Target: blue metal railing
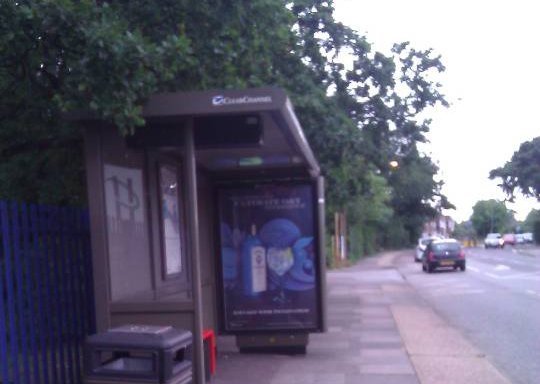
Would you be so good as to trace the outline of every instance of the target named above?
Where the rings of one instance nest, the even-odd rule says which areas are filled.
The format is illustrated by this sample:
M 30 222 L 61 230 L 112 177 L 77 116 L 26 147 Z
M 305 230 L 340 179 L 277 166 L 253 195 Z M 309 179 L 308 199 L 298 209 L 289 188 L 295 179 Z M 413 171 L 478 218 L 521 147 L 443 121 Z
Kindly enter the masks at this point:
M 38 206 L 0 201 L 0 383 L 27 384 L 59 384 L 80 383 L 82 374 L 82 344 L 85 336 L 95 331 L 88 214 L 86 210 L 70 207 Z

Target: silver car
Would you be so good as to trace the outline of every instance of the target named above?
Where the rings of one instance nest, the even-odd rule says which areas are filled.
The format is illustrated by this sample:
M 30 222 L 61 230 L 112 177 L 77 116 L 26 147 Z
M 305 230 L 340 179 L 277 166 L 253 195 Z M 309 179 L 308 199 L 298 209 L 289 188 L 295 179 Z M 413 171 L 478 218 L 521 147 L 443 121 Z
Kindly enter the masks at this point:
M 484 246 L 486 249 L 489 248 L 502 248 L 504 244 L 504 241 L 500 233 L 488 233 L 484 241 Z
M 422 260 L 423 254 L 428 244 L 434 240 L 438 240 L 442 238 L 439 236 L 427 236 L 429 237 L 425 237 L 419 238 L 418 243 L 416 247 L 414 260 L 416 261 L 414 262 L 421 262 Z

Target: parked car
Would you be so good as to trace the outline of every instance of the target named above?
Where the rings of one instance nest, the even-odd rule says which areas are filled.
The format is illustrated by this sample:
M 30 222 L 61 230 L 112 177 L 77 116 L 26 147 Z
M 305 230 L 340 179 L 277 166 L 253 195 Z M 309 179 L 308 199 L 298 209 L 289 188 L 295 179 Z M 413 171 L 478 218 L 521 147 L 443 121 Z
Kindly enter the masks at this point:
M 503 246 L 504 242 L 500 233 L 488 233 L 484 241 L 484 246 L 486 249 L 489 248 L 500 248 Z
M 525 243 L 533 243 L 534 239 L 533 234 L 531 232 L 527 232 L 522 234 Z
M 421 262 L 423 254 L 427 246 L 430 242 L 434 240 L 441 239 L 441 237 L 439 236 L 427 236 L 429 237 L 425 237 L 419 238 L 417 246 L 415 252 L 415 259 L 414 257 L 415 262 Z
M 422 267 L 423 271 L 430 273 L 439 268 L 452 268 L 455 270 L 460 267 L 461 271 L 466 271 L 466 264 L 465 253 L 460 243 L 454 239 L 440 239 L 438 240 L 434 240 L 427 245 L 422 262 Z
M 512 246 L 516 245 L 516 238 L 514 234 L 508 233 L 506 234 L 504 234 L 502 238 L 503 240 L 503 247 L 507 245 L 512 245 Z
M 524 240 L 523 234 L 515 234 L 516 245 L 517 244 L 521 244 L 525 243 L 525 238 Z

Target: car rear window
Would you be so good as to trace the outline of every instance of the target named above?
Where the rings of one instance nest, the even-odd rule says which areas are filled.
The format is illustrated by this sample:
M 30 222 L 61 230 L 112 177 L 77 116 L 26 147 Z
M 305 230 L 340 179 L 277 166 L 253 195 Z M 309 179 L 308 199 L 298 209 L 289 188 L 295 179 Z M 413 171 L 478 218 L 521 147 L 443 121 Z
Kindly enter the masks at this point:
M 457 243 L 439 243 L 437 244 L 433 244 L 433 250 L 436 251 L 459 251 L 460 247 L 461 246 Z

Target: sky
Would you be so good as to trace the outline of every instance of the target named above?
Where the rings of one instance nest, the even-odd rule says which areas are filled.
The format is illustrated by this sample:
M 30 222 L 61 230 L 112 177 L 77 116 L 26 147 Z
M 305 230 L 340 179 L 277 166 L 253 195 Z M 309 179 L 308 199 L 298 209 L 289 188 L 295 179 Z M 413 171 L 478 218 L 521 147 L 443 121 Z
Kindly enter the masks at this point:
M 539 47 L 540 27 L 540 3 L 533 0 L 492 1 L 480 0 L 475 1 L 395 0 L 334 0 L 335 18 L 366 36 L 375 50 L 388 54 L 393 43 L 407 41 L 416 49 L 432 49 L 441 56 L 446 70 L 437 80 L 443 84 L 442 92 L 451 104 L 450 108 L 438 107 L 428 113 L 433 120 L 428 136 L 429 144 L 422 148 L 440 167 L 439 178 L 445 182 L 443 192 L 458 209 L 446 212 L 459 222 L 470 218 L 473 205 L 480 200 L 494 199 L 503 200 L 505 196 L 495 180 L 488 180 L 489 171 L 505 164 L 522 143 L 540 135 L 540 123 L 538 118 L 540 83 L 540 51 Z M 517 220 L 523 220 L 531 209 L 540 209 L 537 200 L 518 196 L 515 204 L 507 204 L 508 209 L 515 210 Z

